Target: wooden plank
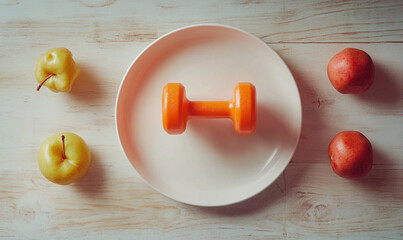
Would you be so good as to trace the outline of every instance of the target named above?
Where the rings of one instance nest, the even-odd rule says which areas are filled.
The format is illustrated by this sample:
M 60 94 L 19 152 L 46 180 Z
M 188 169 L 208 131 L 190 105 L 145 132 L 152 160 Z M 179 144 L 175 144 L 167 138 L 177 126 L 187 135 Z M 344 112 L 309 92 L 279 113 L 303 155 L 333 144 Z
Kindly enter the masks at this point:
M 298 42 L 302 43 L 323 42 L 402 42 L 403 36 L 403 2 L 396 1 L 291 1 L 287 3 L 282 1 L 224 1 L 217 2 L 203 1 L 172 1 L 168 2 L 150 1 L 136 1 L 129 4 L 124 1 L 94 1 L 85 0 L 70 2 L 65 1 L 59 2 L 50 1 L 40 4 L 29 1 L 20 1 L 0 8 L 0 41 L 11 46 L 17 47 L 21 46 L 48 47 L 50 43 L 64 43 L 68 38 L 68 43 L 94 43 L 105 48 L 106 44 L 140 42 L 148 42 L 176 28 L 191 24 L 206 23 L 214 23 L 227 24 L 247 30 L 270 43 L 287 42 Z M 26 39 L 20 42 L 16 39 Z

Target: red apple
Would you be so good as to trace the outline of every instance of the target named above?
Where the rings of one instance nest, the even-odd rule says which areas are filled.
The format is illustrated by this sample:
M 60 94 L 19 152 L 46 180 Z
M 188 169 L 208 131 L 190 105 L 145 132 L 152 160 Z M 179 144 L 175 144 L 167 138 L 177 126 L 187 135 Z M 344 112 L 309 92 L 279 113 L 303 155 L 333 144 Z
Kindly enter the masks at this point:
M 362 133 L 355 131 L 344 131 L 337 134 L 332 140 L 329 145 L 328 149 L 328 153 L 330 160 L 331 165 L 335 173 L 342 177 L 353 179 L 362 177 L 369 173 L 372 167 L 373 161 L 373 154 L 372 147 L 370 142 Z
M 372 85 L 374 78 L 374 65 L 372 60 L 370 56 L 365 52 L 359 49 L 351 48 L 346 48 L 340 52 L 335 55 L 329 62 L 327 67 L 327 71 L 328 77 L 335 89 L 341 93 L 346 94 L 359 94 L 364 92 Z

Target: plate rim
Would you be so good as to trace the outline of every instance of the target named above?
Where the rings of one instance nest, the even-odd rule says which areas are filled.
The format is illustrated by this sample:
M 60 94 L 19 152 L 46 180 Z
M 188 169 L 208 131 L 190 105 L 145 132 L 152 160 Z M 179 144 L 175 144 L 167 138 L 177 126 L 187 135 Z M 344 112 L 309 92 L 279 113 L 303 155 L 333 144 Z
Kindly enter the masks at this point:
M 213 23 L 201 23 L 199 24 L 193 24 L 177 28 L 166 33 L 151 42 L 141 51 L 138 54 L 130 64 L 125 73 L 120 83 L 115 102 L 115 109 L 114 113 L 115 123 L 115 129 L 120 147 L 124 154 L 126 159 L 138 174 L 142 180 L 144 182 L 155 191 L 168 198 L 184 204 L 202 207 L 219 207 L 237 204 L 253 197 L 261 193 L 276 181 L 285 170 L 294 156 L 295 152 L 298 147 L 301 136 L 302 129 L 303 113 L 301 95 L 294 76 L 286 63 L 274 49 L 273 49 L 260 38 L 246 31 L 239 28 L 223 24 Z M 242 33 L 264 44 L 268 50 L 270 50 L 284 65 L 287 71 L 293 79 L 292 84 L 295 88 L 297 95 L 296 97 L 299 101 L 298 107 L 300 118 L 298 126 L 297 140 L 296 141 L 295 146 L 290 153 L 290 157 L 285 162 L 284 168 L 274 177 L 272 181 L 265 184 L 259 190 L 248 196 L 237 199 L 234 201 L 216 204 L 206 204 L 186 202 L 177 198 L 167 195 L 155 187 L 144 178 L 131 163 L 122 144 L 118 124 L 117 113 L 119 101 L 119 97 L 127 76 L 130 71 L 137 60 L 149 49 L 156 43 L 161 40 L 170 35 L 180 31 L 192 28 L 196 28 L 199 27 L 219 27 L 237 31 Z

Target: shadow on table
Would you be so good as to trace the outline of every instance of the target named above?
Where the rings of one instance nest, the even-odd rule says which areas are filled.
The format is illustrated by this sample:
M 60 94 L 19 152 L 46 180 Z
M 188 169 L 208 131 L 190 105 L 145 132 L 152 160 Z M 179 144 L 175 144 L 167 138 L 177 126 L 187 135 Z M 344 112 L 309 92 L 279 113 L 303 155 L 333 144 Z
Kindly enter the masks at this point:
M 87 104 L 93 104 L 105 98 L 104 93 L 105 95 L 105 90 L 101 84 L 101 78 L 96 75 L 96 69 L 89 66 L 85 64 L 80 64 L 78 65 L 80 69 L 80 73 L 73 86 L 71 91 L 68 95 L 76 100 L 84 102 Z
M 400 188 L 401 184 L 402 170 L 397 167 L 397 162 L 390 158 L 387 153 L 384 152 L 377 147 L 373 145 L 373 166 L 371 170 L 368 175 L 360 179 L 350 180 L 355 184 L 359 186 L 368 193 L 372 194 L 375 198 L 381 194 L 384 194 L 384 198 L 395 198 L 399 201 L 403 200 Z
M 403 96 L 402 91 L 399 87 L 397 83 L 399 77 L 401 78 L 401 76 L 398 76 L 397 77 L 390 75 L 390 71 L 387 70 L 387 66 L 382 65 L 382 63 L 375 63 L 375 76 L 374 81 L 372 85 L 366 92 L 362 94 L 356 95 L 357 98 L 363 101 L 368 101 L 368 104 L 373 104 L 377 105 L 386 104 L 392 104 L 397 103 L 401 100 Z
M 72 185 L 82 194 L 91 197 L 98 197 L 106 191 L 104 187 L 106 179 L 105 172 L 104 168 L 99 160 L 98 153 L 95 151 L 91 151 L 91 164 L 85 176 L 81 179 Z

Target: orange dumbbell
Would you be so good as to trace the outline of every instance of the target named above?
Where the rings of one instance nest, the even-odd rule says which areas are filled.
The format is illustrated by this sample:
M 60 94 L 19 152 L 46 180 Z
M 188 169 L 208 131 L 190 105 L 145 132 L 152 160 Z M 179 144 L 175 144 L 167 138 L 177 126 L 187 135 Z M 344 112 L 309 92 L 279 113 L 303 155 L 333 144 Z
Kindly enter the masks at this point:
M 169 83 L 163 88 L 162 103 L 163 126 L 167 133 L 172 134 L 180 134 L 184 132 L 186 128 L 187 120 L 193 118 L 230 118 L 233 120 L 235 129 L 239 134 L 252 134 L 256 127 L 256 91 L 254 85 L 250 83 L 239 83 L 235 86 L 233 99 L 229 101 L 190 101 L 186 98 L 185 89 L 183 85 L 179 83 Z

